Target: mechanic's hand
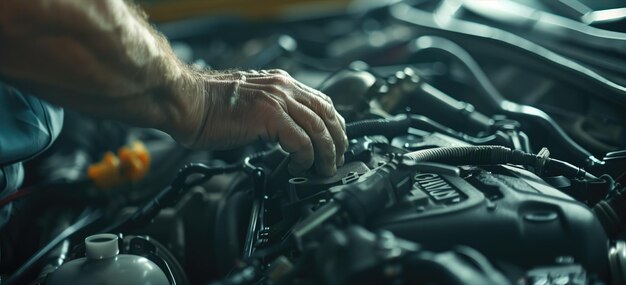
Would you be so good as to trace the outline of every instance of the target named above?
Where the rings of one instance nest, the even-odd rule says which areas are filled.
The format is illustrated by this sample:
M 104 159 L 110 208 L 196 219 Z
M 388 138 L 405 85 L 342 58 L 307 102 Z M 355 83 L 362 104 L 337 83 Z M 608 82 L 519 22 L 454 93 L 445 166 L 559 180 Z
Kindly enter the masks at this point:
M 282 70 L 263 70 L 206 75 L 202 78 L 205 87 L 204 99 L 194 113 L 197 131 L 194 139 L 186 144 L 193 148 L 223 149 L 238 147 L 259 139 L 266 141 L 279 142 L 283 149 L 291 154 L 288 170 L 294 175 L 307 170 L 315 163 L 316 170 L 319 174 L 327 176 L 335 174 L 337 166 L 343 165 L 344 161 L 343 155 L 348 145 L 345 129 L 345 121 L 336 111 L 329 97 L 299 82 Z

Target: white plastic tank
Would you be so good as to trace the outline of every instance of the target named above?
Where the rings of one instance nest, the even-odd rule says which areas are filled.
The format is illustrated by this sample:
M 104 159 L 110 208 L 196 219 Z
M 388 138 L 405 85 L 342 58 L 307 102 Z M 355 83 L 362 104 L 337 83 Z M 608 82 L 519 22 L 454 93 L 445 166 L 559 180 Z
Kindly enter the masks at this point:
M 169 281 L 164 273 L 155 263 L 141 256 L 123 254 L 119 254 L 118 241 L 118 237 L 113 234 L 99 234 L 90 236 L 85 239 L 86 257 L 73 260 L 64 264 L 57 270 L 49 275 L 46 284 L 51 285 L 58 285 L 73 284 L 77 285 L 98 284 L 106 285 L 119 284 L 135 284 L 168 285 Z

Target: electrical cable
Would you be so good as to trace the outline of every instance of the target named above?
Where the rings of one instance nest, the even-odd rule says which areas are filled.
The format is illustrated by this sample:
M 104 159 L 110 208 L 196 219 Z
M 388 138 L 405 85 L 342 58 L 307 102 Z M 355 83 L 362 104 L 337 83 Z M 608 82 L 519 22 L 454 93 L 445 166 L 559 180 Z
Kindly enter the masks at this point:
M 610 51 L 623 54 L 626 50 L 626 34 L 619 32 L 606 30 L 590 26 L 575 20 L 564 17 L 517 2 L 506 0 L 502 0 L 495 3 L 483 3 L 479 1 L 466 1 L 462 1 L 462 6 L 472 12 L 482 17 L 517 28 L 525 32 L 529 35 L 536 35 L 540 38 L 550 37 L 552 39 L 565 40 L 571 45 L 572 43 L 582 46 L 589 47 L 606 51 Z
M 444 147 L 421 150 L 404 154 L 404 158 L 414 162 L 431 162 L 458 165 L 482 165 L 505 164 L 514 164 L 533 167 L 539 170 L 544 170 L 552 172 L 571 178 L 591 179 L 596 180 L 596 177 L 582 169 L 563 161 L 545 156 L 533 154 L 500 146 L 465 146 L 461 147 Z
M 65 180 L 54 181 L 22 188 L 11 194 L 1 199 L 0 200 L 0 209 L 10 203 L 22 198 L 36 193 L 40 193 L 44 191 L 56 189 L 56 187 L 67 187 L 82 186 L 86 186 L 92 182 L 86 178 L 81 180 L 69 182 Z
M 357 121 L 346 124 L 346 134 L 348 138 L 353 138 L 371 135 L 381 135 L 387 137 L 393 137 L 406 132 L 411 125 L 411 120 L 406 116 L 397 116 L 389 119 L 374 119 Z
M 406 133 L 409 127 L 432 132 L 438 132 L 477 145 L 497 143 L 500 138 L 494 134 L 478 137 L 471 136 L 447 127 L 425 116 L 413 114 L 401 114 L 394 117 L 385 119 L 373 119 L 357 121 L 346 124 L 346 131 L 348 138 L 356 138 L 366 136 L 383 135 L 390 138 Z
M 626 105 L 626 87 L 612 81 L 584 66 L 512 33 L 485 25 L 449 17 L 443 17 L 412 7 L 405 3 L 400 3 L 390 7 L 390 15 L 397 20 L 420 28 L 430 33 L 441 34 L 458 41 L 466 46 L 482 47 L 476 51 L 487 53 L 491 56 L 498 56 L 518 63 L 536 70 L 549 73 L 572 84 L 620 105 Z
M 197 163 L 190 163 L 180 169 L 178 174 L 170 186 L 166 187 L 150 201 L 138 209 L 131 215 L 123 220 L 104 229 L 103 232 L 125 232 L 132 228 L 140 226 L 149 222 L 164 208 L 175 205 L 185 192 L 192 188 L 203 184 L 216 175 L 235 171 L 241 168 L 240 164 L 213 167 L 209 167 L 203 164 Z M 198 175 L 200 177 L 192 177 Z
M 60 244 L 66 240 L 71 240 L 78 236 L 84 236 L 103 216 L 102 210 L 87 208 L 83 212 L 77 221 L 63 231 L 57 236 L 40 249 L 33 255 L 10 276 L 4 283 L 8 285 L 18 284 L 24 278 L 26 274 L 30 272 L 33 267 L 40 263 L 42 259 L 46 257 L 50 251 L 56 248 Z
M 555 144 L 563 147 L 574 156 L 577 162 L 584 163 L 590 166 L 595 165 L 601 165 L 602 161 L 598 159 L 572 139 L 565 132 L 548 114 L 534 107 L 519 104 L 506 100 L 498 90 L 493 85 L 479 65 L 471 55 L 464 49 L 454 42 L 440 37 L 430 36 L 423 36 L 414 41 L 414 54 L 430 51 L 436 51 L 454 60 L 464 68 L 470 76 L 471 85 L 476 89 L 483 100 L 492 111 L 496 112 L 500 111 L 515 119 L 527 119 L 537 124 L 547 131 L 546 133 L 553 136 Z
M 609 184 L 609 190 L 607 196 L 601 201 L 596 204 L 592 209 L 593 212 L 605 230 L 610 239 L 618 238 L 625 228 L 626 222 L 626 187 L 622 187 L 618 182 L 608 175 L 603 175 L 599 177 Z

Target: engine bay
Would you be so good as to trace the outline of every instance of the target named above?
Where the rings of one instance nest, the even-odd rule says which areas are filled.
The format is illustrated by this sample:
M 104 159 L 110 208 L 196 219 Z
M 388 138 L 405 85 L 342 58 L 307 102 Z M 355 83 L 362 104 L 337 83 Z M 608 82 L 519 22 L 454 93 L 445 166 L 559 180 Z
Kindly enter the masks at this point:
M 135 128 L 68 112 L 60 138 L 46 153 L 26 163 L 26 183 L 22 195 L 0 199 L 1 206 L 12 205 L 15 211 L 0 240 L 2 284 L 73 284 L 71 275 L 96 281 L 102 275 L 116 275 L 126 284 L 428 284 L 560 284 L 626 284 L 626 186 L 626 99 L 623 25 L 585 26 L 621 37 L 589 32 L 582 35 L 542 31 L 539 19 L 534 29 L 512 24 L 513 16 L 502 17 L 477 1 L 394 1 L 323 18 L 253 24 L 229 20 L 215 23 L 179 23 L 156 26 L 169 38 L 180 59 L 201 69 L 283 69 L 302 82 L 327 94 L 345 120 L 349 144 L 344 163 L 333 177 L 321 177 L 312 170 L 296 177 L 287 172 L 288 154 L 275 143 L 260 142 L 230 151 L 200 151 L 185 149 L 161 131 Z M 151 278 L 132 282 L 128 274 L 93 265 L 89 258 L 111 246 L 120 262 L 149 264 Z M 139 179 L 123 180 L 108 170 L 116 158 Z M 559 11 L 552 7 L 541 12 L 557 17 Z M 576 23 L 561 28 L 581 32 Z

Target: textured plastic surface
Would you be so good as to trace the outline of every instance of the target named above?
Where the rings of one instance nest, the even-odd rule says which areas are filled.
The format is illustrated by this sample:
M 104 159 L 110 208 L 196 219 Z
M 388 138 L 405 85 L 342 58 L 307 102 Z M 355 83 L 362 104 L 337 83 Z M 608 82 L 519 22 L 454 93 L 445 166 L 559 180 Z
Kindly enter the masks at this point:
M 606 274 L 608 250 L 607 237 L 602 227 L 589 208 L 543 182 L 540 178 L 525 170 L 510 166 L 492 166 L 481 168 L 475 168 L 465 177 L 434 173 L 420 173 L 415 175 L 413 189 L 407 199 L 396 208 L 375 220 L 372 228 L 388 229 L 398 236 L 409 240 L 428 245 L 432 248 L 447 249 L 456 245 L 466 245 L 474 248 L 497 261 L 503 261 L 517 265 L 527 269 L 534 266 L 553 264 L 556 258 L 563 256 L 569 256 L 593 273 Z

